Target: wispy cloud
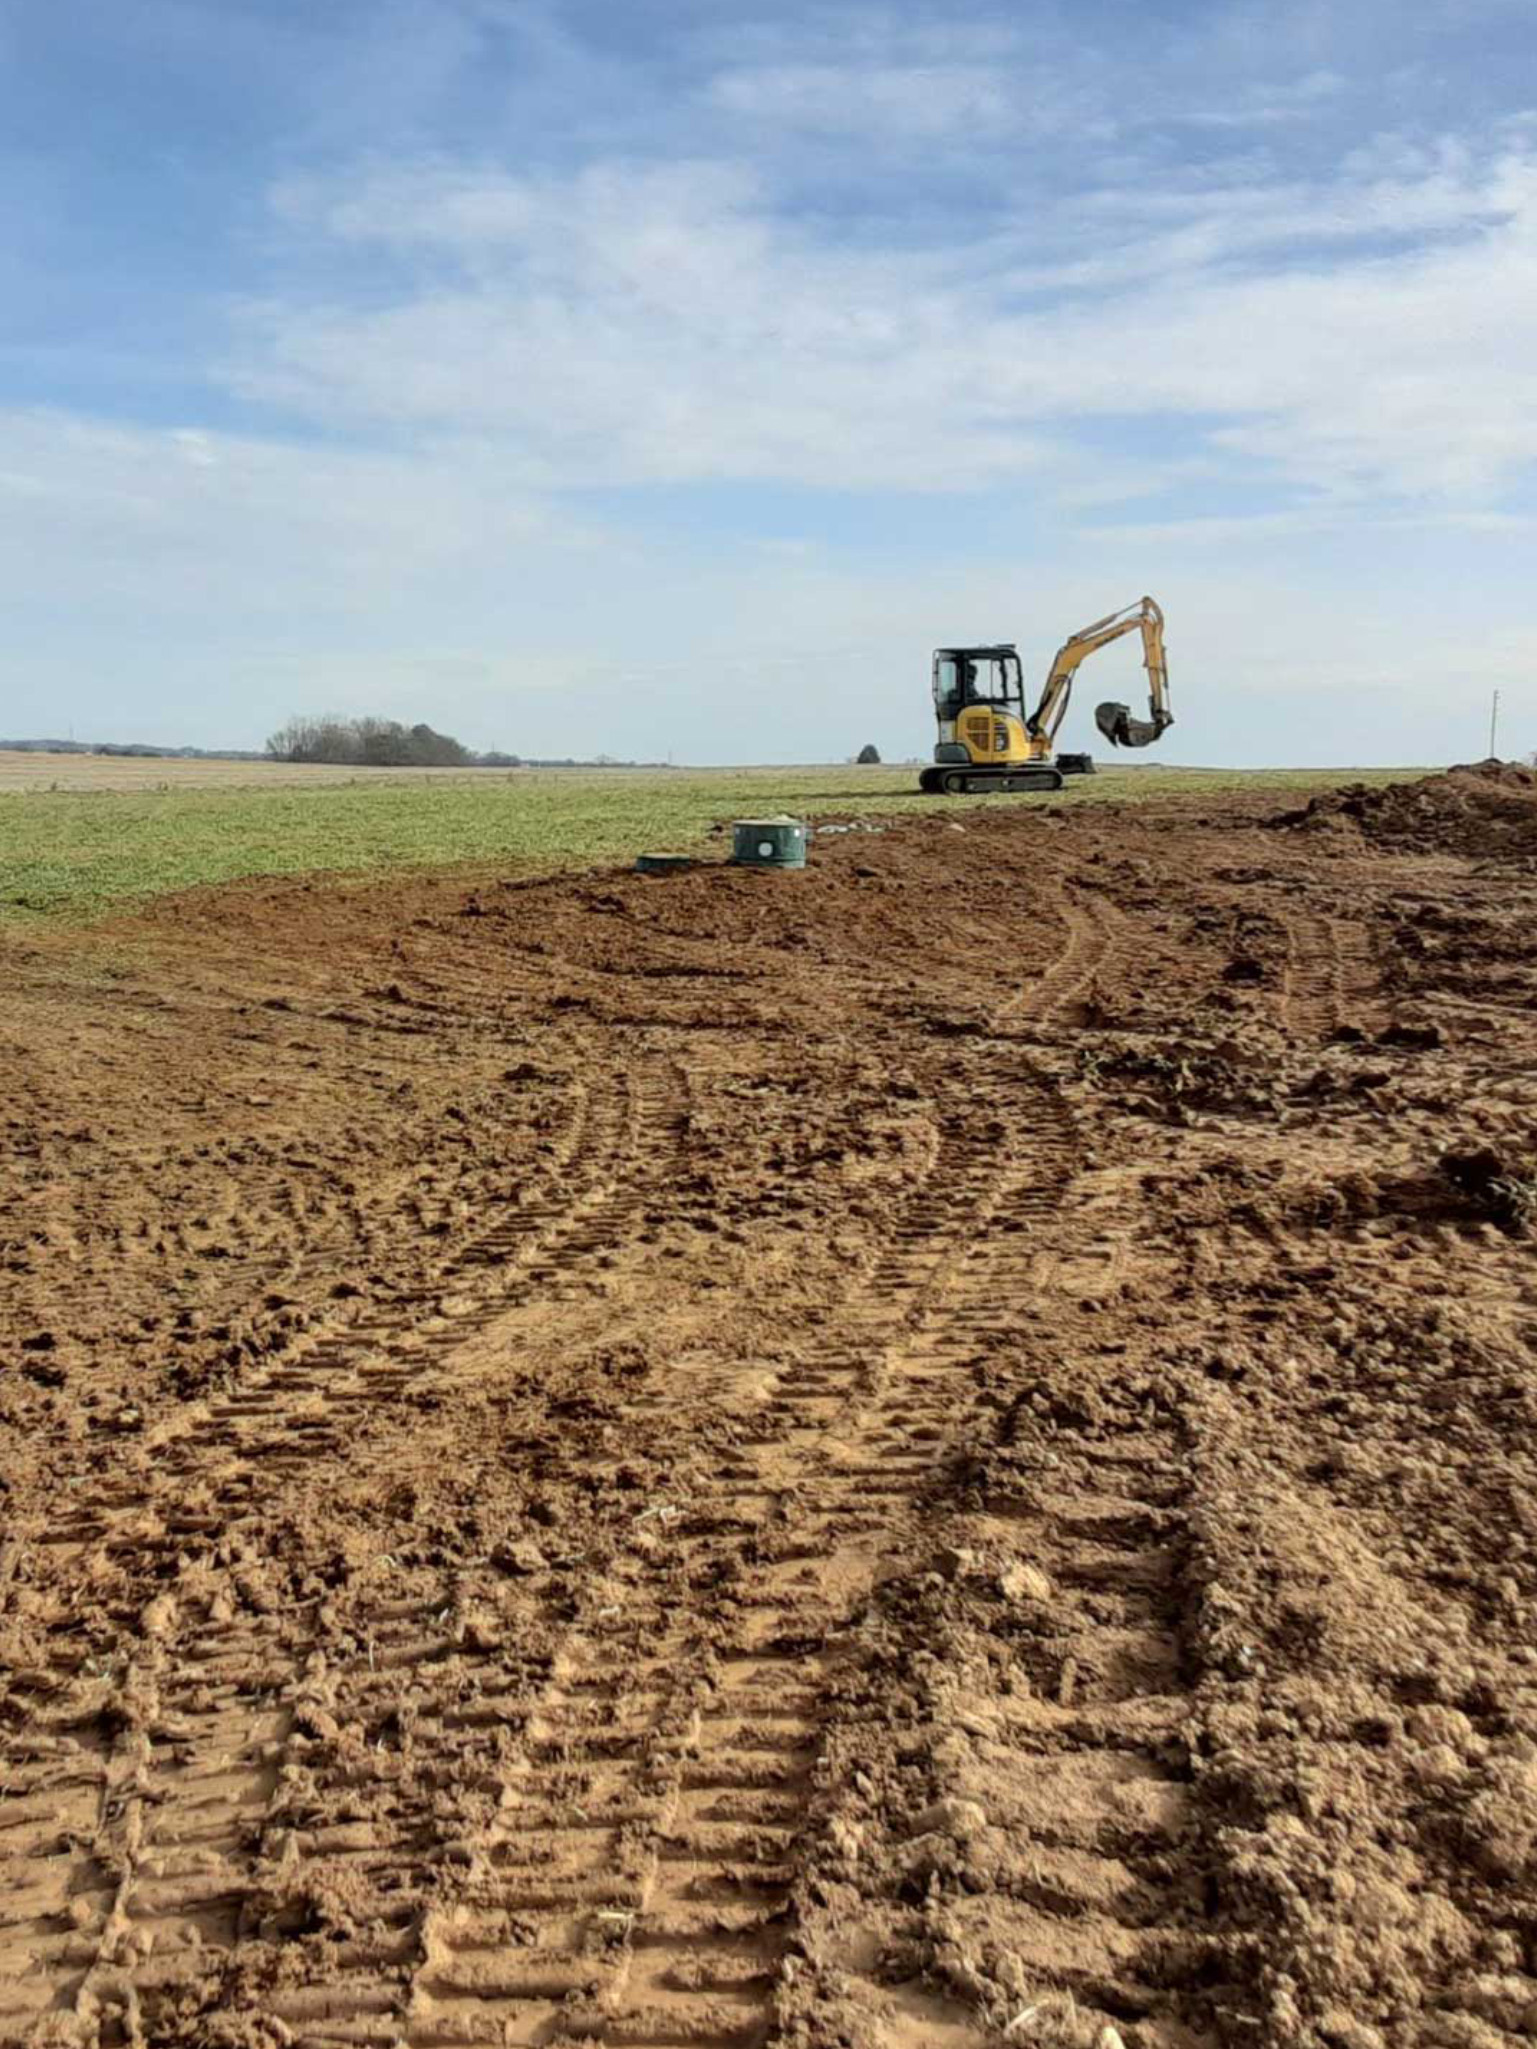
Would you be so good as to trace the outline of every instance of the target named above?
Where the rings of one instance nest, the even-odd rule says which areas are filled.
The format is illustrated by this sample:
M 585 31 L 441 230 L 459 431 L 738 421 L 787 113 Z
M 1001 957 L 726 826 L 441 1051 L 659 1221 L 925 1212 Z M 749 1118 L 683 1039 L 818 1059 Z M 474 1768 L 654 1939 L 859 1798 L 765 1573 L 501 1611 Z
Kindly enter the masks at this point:
M 162 630 L 184 617 L 206 618 L 211 606 L 248 626 L 262 618 L 281 620 L 301 602 L 306 617 L 355 618 L 359 608 L 388 609 L 410 592 L 466 572 L 515 574 L 518 554 L 532 543 L 581 550 L 586 539 L 580 522 L 542 501 L 508 492 L 504 475 L 461 450 L 450 456 L 330 450 L 187 427 L 155 430 L 85 421 L 57 412 L 0 413 L 0 515 L 14 603 L 54 606 L 80 590 L 84 562 L 94 605 L 130 601 L 147 629 Z
M 769 129 L 899 145 L 912 152 L 939 142 L 960 146 L 1045 139 L 1073 132 L 1080 141 L 1110 132 L 1100 94 L 1035 84 L 1023 91 L 1019 78 L 991 63 L 950 60 L 930 62 L 848 61 L 735 67 L 715 73 L 705 89 L 708 102 L 719 111 Z
M 1252 87 L 1239 93 L 1231 102 L 1218 106 L 1183 107 L 1166 111 L 1163 118 L 1194 127 L 1244 132 L 1257 128 L 1316 120 L 1322 106 L 1346 90 L 1347 81 L 1339 72 L 1323 69 L 1308 72 L 1294 80 L 1268 81 L 1256 89 Z
M 1075 192 L 1045 231 L 1026 212 L 935 251 L 784 215 L 762 175 L 737 162 L 593 163 L 571 176 L 535 179 L 432 162 L 286 186 L 278 196 L 286 219 L 351 252 L 370 246 L 411 262 L 382 305 L 274 300 L 255 312 L 239 373 L 242 391 L 305 417 L 496 435 L 514 474 L 571 484 L 770 479 L 825 486 L 943 491 L 1019 475 L 1071 472 L 1077 423 L 1094 416 L 1142 415 L 1180 424 L 1207 457 L 1322 493 L 1496 494 L 1537 457 L 1537 157 L 1513 146 L 1491 155 L 1450 140 L 1393 179 L 1365 157 L 1324 180 Z M 1100 228 L 1095 254 L 1061 262 L 1065 223 Z

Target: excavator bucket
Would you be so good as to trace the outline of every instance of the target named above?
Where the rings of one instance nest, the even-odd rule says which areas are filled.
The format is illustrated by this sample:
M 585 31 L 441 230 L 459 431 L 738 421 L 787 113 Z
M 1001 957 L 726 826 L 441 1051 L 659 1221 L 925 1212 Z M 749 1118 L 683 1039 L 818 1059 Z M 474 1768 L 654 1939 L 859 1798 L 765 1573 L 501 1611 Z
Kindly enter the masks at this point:
M 1126 704 L 1105 701 L 1096 708 L 1095 718 L 1099 731 L 1110 744 L 1127 747 L 1144 747 L 1159 739 L 1163 728 L 1156 722 L 1134 718 Z

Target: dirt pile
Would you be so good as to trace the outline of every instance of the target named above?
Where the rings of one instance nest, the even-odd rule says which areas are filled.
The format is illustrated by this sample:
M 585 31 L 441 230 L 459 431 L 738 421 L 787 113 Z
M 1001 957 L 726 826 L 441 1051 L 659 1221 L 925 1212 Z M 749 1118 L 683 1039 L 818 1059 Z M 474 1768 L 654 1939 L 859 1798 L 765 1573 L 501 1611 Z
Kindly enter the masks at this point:
M 1426 864 L 1410 788 L 1312 835 L 1252 807 L 971 811 L 818 845 L 807 873 L 416 880 L 345 892 L 293 883 L 194 896 L 99 934 L 32 936 L 0 978 L 0 1034 L 19 1077 L 0 1126 L 0 2045 L 696 2044 L 705 2049 L 1509 2049 L 1537 2016 L 1537 1285 L 1531 1274 L 1537 937 L 1485 841 Z M 1532 801 L 1528 784 L 1473 771 L 1421 785 L 1436 819 Z
M 1537 770 L 1492 759 L 1412 782 L 1378 787 L 1355 785 L 1313 798 L 1303 810 L 1282 814 L 1277 825 L 1317 833 L 1354 824 L 1370 842 L 1402 852 L 1451 853 L 1479 860 L 1537 855 Z

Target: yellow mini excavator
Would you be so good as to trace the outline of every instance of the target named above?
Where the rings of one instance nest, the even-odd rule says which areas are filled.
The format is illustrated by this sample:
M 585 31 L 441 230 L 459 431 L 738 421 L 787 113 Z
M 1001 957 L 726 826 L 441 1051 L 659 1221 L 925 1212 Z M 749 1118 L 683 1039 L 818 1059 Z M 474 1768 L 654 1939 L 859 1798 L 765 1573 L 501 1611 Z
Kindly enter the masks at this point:
M 1149 596 L 1074 633 L 1056 654 L 1035 709 L 1025 709 L 1021 664 L 1015 644 L 941 648 L 933 656 L 933 695 L 939 730 L 933 765 L 920 772 L 920 788 L 929 792 L 957 793 L 996 790 L 1055 790 L 1068 774 L 1093 772 L 1093 759 L 1087 754 L 1054 754 L 1056 735 L 1067 709 L 1076 670 L 1089 654 L 1123 635 L 1140 628 L 1149 683 L 1149 720 L 1134 718 L 1126 704 L 1101 703 L 1095 711 L 1097 728 L 1111 745 L 1142 748 L 1156 741 L 1171 724 L 1161 608 Z

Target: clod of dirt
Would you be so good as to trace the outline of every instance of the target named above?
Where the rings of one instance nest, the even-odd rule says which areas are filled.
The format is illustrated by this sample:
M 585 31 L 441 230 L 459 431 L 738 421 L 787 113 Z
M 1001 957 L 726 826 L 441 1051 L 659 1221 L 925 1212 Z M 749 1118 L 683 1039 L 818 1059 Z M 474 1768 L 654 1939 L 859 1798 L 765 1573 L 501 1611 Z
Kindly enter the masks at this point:
M 171 1595 L 165 1594 L 153 1599 L 143 1610 L 140 1617 L 140 1626 L 145 1636 L 153 1639 L 168 1637 L 175 1627 L 178 1614 L 177 1602 Z
M 216 2014 L 197 2016 L 198 2040 L 204 2049 L 286 2049 L 295 2039 L 293 2032 L 282 2020 L 274 2016 Z
M 1114 1087 L 1120 1102 L 1177 1123 L 1187 1121 L 1189 1111 L 1274 1113 L 1279 1101 L 1277 1083 L 1264 1050 L 1227 1037 L 1217 1044 L 1202 1044 L 1187 1036 L 1170 1050 L 1127 1035 L 1106 1034 L 1100 1042 L 1078 1048 L 1079 1068 L 1085 1080 L 1097 1087 Z
M 1465 1153 L 1447 1152 L 1438 1162 L 1439 1170 L 1476 1210 L 1513 1234 L 1525 1234 L 1537 1217 L 1537 1174 L 1521 1172 L 1493 1148 L 1483 1147 Z
M 104 1409 L 92 1414 L 88 1420 L 88 1426 L 92 1431 L 107 1432 L 125 1435 L 136 1434 L 144 1429 L 144 1417 L 139 1409 L 131 1405 L 121 1405 Z
M 1411 1050 L 1431 1050 L 1443 1045 L 1443 1034 L 1436 1024 L 1413 1024 L 1395 1023 L 1377 1034 L 1376 1042 L 1378 1046 Z
M 500 1544 L 490 1553 L 490 1562 L 505 1574 L 528 1576 L 548 1570 L 548 1560 L 538 1544 L 529 1538 L 513 1542 Z
M 1470 1852 L 1480 1869 L 1495 1882 L 1517 1880 L 1529 1869 L 1537 1842 L 1537 1768 L 1524 1759 L 1502 1758 L 1490 1761 L 1484 1774 L 1484 1784 L 1463 1810 L 1462 1823 Z
M 951 1796 L 937 1800 L 915 1817 L 910 1832 L 910 1840 L 937 1834 L 964 1841 L 988 1826 L 987 1811 L 976 1801 Z
M 1476 1743 L 1476 1734 L 1470 1718 L 1460 1710 L 1443 1704 L 1427 1703 L 1413 1710 L 1406 1720 L 1406 1733 L 1417 1740 L 1448 1747 L 1458 1752 L 1465 1752 Z
M 1038 1567 L 1025 1561 L 1009 1565 L 1000 1575 L 998 1582 L 999 1590 L 1005 1598 L 1014 1601 L 1048 1604 L 1054 1597 L 1054 1588 L 1048 1575 Z

